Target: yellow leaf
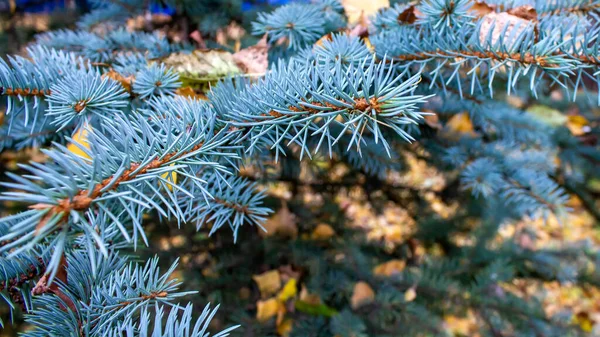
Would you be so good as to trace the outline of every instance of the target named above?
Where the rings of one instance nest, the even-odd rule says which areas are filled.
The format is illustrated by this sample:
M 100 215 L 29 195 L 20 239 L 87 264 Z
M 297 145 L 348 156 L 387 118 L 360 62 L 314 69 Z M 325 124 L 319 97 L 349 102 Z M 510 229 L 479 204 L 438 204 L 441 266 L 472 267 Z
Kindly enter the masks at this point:
M 293 297 L 297 294 L 297 283 L 296 279 L 292 278 L 285 284 L 285 285 L 278 295 L 278 300 L 282 302 L 284 302 Z
M 411 287 L 405 292 L 404 297 L 405 301 L 407 302 L 411 302 L 418 296 L 414 287 Z
M 173 191 L 173 185 L 177 184 L 177 172 L 173 171 L 167 171 L 161 175 L 162 178 L 167 180 L 169 183 L 167 186 L 167 188 L 171 191 Z M 174 163 L 170 165 L 170 166 L 174 166 Z
M 586 118 L 580 115 L 568 115 L 567 118 L 566 126 L 574 136 L 581 136 L 585 134 L 590 131 L 589 123 Z
M 446 125 L 449 129 L 455 132 L 464 134 L 468 133 L 469 134 L 474 134 L 474 128 L 469 116 L 468 113 L 458 113 L 449 119 Z
M 374 268 L 373 272 L 375 275 L 384 276 L 390 276 L 394 274 L 399 273 L 405 269 L 406 263 L 405 261 L 397 259 L 396 259 L 383 263 L 379 265 Z
M 88 150 L 91 148 L 88 142 L 88 135 L 89 131 L 88 130 L 89 126 L 86 124 L 81 127 L 73 134 L 72 138 L 72 142 L 68 144 L 67 149 L 74 154 L 80 157 L 87 159 L 92 159 L 82 148 L 82 147 Z
M 281 323 L 277 325 L 277 334 L 283 337 L 287 337 L 291 334 L 293 324 L 293 320 L 289 318 L 285 319 L 281 322 Z
M 368 17 L 373 15 L 377 13 L 380 8 L 386 8 L 390 6 L 389 0 L 368 0 L 370 1 L 362 0 L 342 0 L 342 5 L 348 18 L 349 23 L 353 24 L 359 22 L 362 17 Z
M 253 279 L 257 284 L 259 288 L 261 294 L 263 298 L 265 298 L 271 295 L 276 293 L 281 287 L 281 279 L 278 270 L 271 270 L 259 275 L 253 275 Z
M 259 322 L 264 322 L 277 315 L 279 311 L 280 303 L 276 298 L 271 298 L 264 301 L 257 301 L 257 313 L 256 317 Z
M 319 224 L 314 230 L 312 233 L 312 238 L 315 240 L 327 240 L 334 236 L 335 232 L 331 226 L 323 223 L 324 224 Z
M 373 302 L 375 298 L 375 293 L 371 287 L 365 282 L 362 281 L 355 284 L 352 297 L 351 298 L 351 308 L 356 309 L 362 306 Z
M 572 320 L 574 324 L 578 325 L 584 332 L 588 332 L 588 333 L 592 331 L 595 323 L 590 317 L 588 313 L 584 312 L 581 312 L 573 316 Z

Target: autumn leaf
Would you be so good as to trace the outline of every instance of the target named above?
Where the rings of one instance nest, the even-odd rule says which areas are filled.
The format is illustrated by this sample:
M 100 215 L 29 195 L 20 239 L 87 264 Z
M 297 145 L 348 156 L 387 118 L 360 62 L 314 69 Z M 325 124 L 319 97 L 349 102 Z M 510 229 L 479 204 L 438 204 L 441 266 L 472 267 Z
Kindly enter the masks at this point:
M 404 294 L 404 300 L 407 302 L 412 302 L 415 298 L 416 300 L 417 294 L 416 289 L 413 287 L 412 287 L 408 289 L 407 290 Z
M 311 236 L 313 240 L 327 240 L 331 238 L 335 235 L 335 232 L 331 226 L 327 224 L 319 224 L 313 231 Z
M 380 276 L 390 276 L 402 272 L 406 265 L 406 261 L 395 259 L 390 261 L 383 263 L 375 267 L 373 271 L 374 274 Z
M 176 185 L 178 180 L 177 172 L 175 171 L 168 171 L 162 174 L 161 173 L 161 178 L 165 179 L 168 183 L 166 184 L 169 191 L 173 191 L 173 185 Z M 173 166 L 175 165 L 174 163 L 169 166 Z
M 256 317 L 259 322 L 264 322 L 277 315 L 280 309 L 280 302 L 275 298 L 271 298 L 266 300 L 257 302 L 257 312 Z
M 361 281 L 356 283 L 354 287 L 353 292 L 351 299 L 351 305 L 352 309 L 357 309 L 362 306 L 373 302 L 375 298 L 375 293 L 368 283 Z
M 450 118 L 446 124 L 446 127 L 450 130 L 456 133 L 465 134 L 474 134 L 474 128 L 471 120 L 468 113 L 464 112 L 456 114 Z
M 276 330 L 279 336 L 285 337 L 289 336 L 292 330 L 293 324 L 293 320 L 290 318 L 285 318 L 281 323 L 277 325 Z
M 238 67 L 245 73 L 250 75 L 261 76 L 267 72 L 268 68 L 268 53 L 267 36 L 265 35 L 256 45 L 245 48 L 233 54 L 233 58 Z
M 353 24 L 359 22 L 362 17 L 366 17 L 371 16 L 375 14 L 382 8 L 386 8 L 390 6 L 389 0 L 372 0 L 368 1 L 362 0 L 342 0 L 342 5 L 348 18 L 349 23 Z
M 567 117 L 566 126 L 569 130 L 574 136 L 582 136 L 590 131 L 589 123 L 587 119 L 583 116 L 579 115 L 569 115 Z
M 282 208 L 281 208 L 266 221 L 263 225 L 264 230 L 259 231 L 259 234 L 264 237 L 276 236 L 295 239 L 298 234 L 297 222 L 296 217 L 289 209 L 285 203 Z
M 279 301 L 284 302 L 291 298 L 295 297 L 297 293 L 297 283 L 296 279 L 292 278 L 285 284 L 285 285 L 278 295 L 277 297 Z
M 258 275 L 253 275 L 253 279 L 257 284 L 260 291 L 262 297 L 265 298 L 276 293 L 281 287 L 281 280 L 279 272 L 276 270 L 272 270 Z
M 72 137 L 72 141 L 67 145 L 67 149 L 72 153 L 80 157 L 87 159 L 92 159 L 83 149 L 90 150 L 91 148 L 88 142 L 88 137 L 89 129 L 92 127 L 86 124 L 82 126 L 74 133 Z

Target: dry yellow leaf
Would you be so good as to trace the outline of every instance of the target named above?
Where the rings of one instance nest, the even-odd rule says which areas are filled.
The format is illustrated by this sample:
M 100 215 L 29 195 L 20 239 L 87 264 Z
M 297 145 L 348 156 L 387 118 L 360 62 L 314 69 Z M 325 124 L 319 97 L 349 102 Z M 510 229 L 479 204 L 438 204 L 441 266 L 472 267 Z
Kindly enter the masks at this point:
M 355 284 L 353 292 L 351 299 L 351 305 L 352 309 L 356 309 L 362 306 L 373 302 L 375 298 L 375 293 L 368 283 L 362 281 Z
M 289 318 L 285 319 L 281 322 L 281 323 L 277 325 L 277 334 L 283 337 L 287 337 L 291 334 L 293 324 L 293 320 Z
M 319 224 L 313 231 L 312 234 L 312 238 L 315 240 L 327 240 L 334 236 L 335 232 L 331 226 L 327 224 L 321 223 L 323 224 Z
M 585 134 L 590 131 L 589 123 L 585 117 L 580 115 L 568 115 L 567 118 L 566 126 L 574 136 L 581 136 Z
M 452 131 L 463 134 L 474 134 L 474 128 L 472 123 L 468 114 L 463 112 L 464 113 L 459 113 L 451 117 L 446 124 L 446 127 Z
M 406 265 L 406 262 L 402 260 L 396 259 L 383 263 L 379 265 L 374 268 L 373 272 L 375 275 L 384 276 L 390 276 L 394 274 L 399 273 L 403 271 Z
M 88 150 L 91 148 L 88 142 L 88 135 L 90 126 L 86 124 L 81 127 L 73 134 L 72 138 L 72 142 L 68 144 L 67 149 L 72 153 L 80 157 L 87 159 L 92 159 L 82 148 L 82 147 Z
M 256 317 L 259 322 L 264 322 L 277 315 L 281 304 L 276 298 L 272 298 L 262 301 L 257 301 L 257 313 Z
M 284 302 L 291 298 L 295 297 L 297 293 L 297 283 L 296 279 L 292 278 L 285 284 L 285 285 L 278 295 L 278 300 L 282 302 Z
M 412 287 L 408 289 L 407 290 L 404 295 L 404 298 L 406 302 L 412 302 L 417 296 L 416 289 L 413 287 Z
M 382 8 L 386 8 L 390 6 L 389 0 L 371 0 L 367 1 L 363 0 L 342 0 L 342 5 L 348 18 L 349 23 L 352 24 L 356 23 L 360 21 L 361 17 L 368 17 L 376 14 L 378 10 Z
M 257 284 L 259 288 L 262 297 L 265 298 L 271 295 L 276 293 L 281 287 L 281 279 L 278 270 L 273 270 L 257 275 L 253 275 L 253 279 Z
M 171 191 L 173 191 L 173 185 L 177 184 L 178 179 L 177 176 L 177 172 L 173 171 L 167 171 L 161 175 L 162 178 L 167 180 L 169 183 L 168 185 L 167 183 L 167 188 Z M 174 164 L 169 165 L 172 166 L 174 166 Z

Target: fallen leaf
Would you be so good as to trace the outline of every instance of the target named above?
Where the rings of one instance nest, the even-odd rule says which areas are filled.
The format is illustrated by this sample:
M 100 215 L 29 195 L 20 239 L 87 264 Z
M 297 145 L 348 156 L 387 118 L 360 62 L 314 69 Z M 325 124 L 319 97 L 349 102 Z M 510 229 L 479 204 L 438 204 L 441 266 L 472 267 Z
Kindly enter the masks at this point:
M 191 52 L 179 52 L 173 53 L 160 61 L 170 67 L 179 74 L 183 86 L 189 86 L 199 89 L 204 92 L 213 84 L 226 77 L 243 73 L 236 64 L 232 54 L 228 51 L 212 49 L 210 50 L 195 50 Z
M 352 24 L 357 23 L 361 17 L 367 17 L 376 14 L 378 10 L 382 8 L 386 8 L 390 6 L 389 0 L 372 0 L 368 1 L 362 0 L 342 0 L 342 5 L 348 18 L 349 23 Z
M 331 226 L 327 224 L 319 224 L 313 231 L 311 236 L 313 240 L 327 240 L 334 236 L 335 232 Z
M 495 11 L 495 5 L 491 5 L 486 3 L 483 1 L 476 1 L 473 5 L 468 11 L 479 17 L 481 17 Z
M 259 76 L 264 75 L 268 69 L 268 53 L 267 36 L 265 35 L 256 45 L 245 48 L 233 54 L 233 58 L 236 64 L 244 73 Z
M 404 294 L 404 298 L 406 302 L 412 302 L 415 298 L 416 300 L 417 295 L 416 291 L 414 287 L 412 287 L 408 289 L 407 290 Z
M 287 282 L 283 288 L 279 293 L 277 297 L 279 301 L 284 302 L 285 302 L 289 299 L 295 297 L 297 293 L 297 283 L 296 279 L 292 278 Z
M 574 136 L 581 136 L 587 133 L 591 130 L 589 126 L 589 123 L 585 117 L 580 115 L 568 115 L 567 118 L 566 126 Z
M 572 322 L 580 327 L 583 331 L 588 333 L 592 331 L 594 326 L 595 322 L 591 319 L 589 314 L 585 312 L 580 312 L 573 316 L 572 321 Z
M 294 308 L 299 311 L 305 313 L 312 315 L 318 316 L 331 317 L 339 313 L 335 309 L 328 306 L 324 304 L 316 304 L 307 302 L 299 300 L 294 303 Z
M 256 317 L 259 322 L 264 322 L 277 315 L 280 309 L 280 303 L 276 298 L 272 298 L 262 301 L 261 300 L 257 301 L 257 312 Z
M 468 114 L 463 112 L 456 114 L 450 118 L 446 124 L 446 127 L 450 130 L 457 133 L 466 134 L 474 134 L 474 128 L 472 123 Z
M 398 21 L 402 22 L 403 23 L 412 24 L 416 21 L 417 17 L 417 11 L 418 11 L 414 5 L 411 5 L 398 15 Z
M 352 309 L 356 309 L 362 306 L 373 302 L 375 298 L 375 293 L 371 287 L 365 282 L 361 281 L 356 283 L 354 287 L 353 292 L 351 299 L 351 305 Z
M 176 89 L 175 93 L 178 95 L 190 98 L 200 99 L 201 100 L 208 100 L 208 97 L 202 94 L 196 93 L 196 92 L 192 87 L 186 86 L 187 87 L 183 87 Z
M 519 6 L 508 10 L 507 13 L 526 20 L 532 21 L 536 21 L 538 20 L 538 16 L 537 12 L 533 6 L 529 5 L 525 5 L 523 6 Z
M 424 118 L 425 124 L 427 124 L 431 128 L 439 130 L 443 128 L 439 120 L 439 118 L 437 114 L 431 114 L 429 115 L 425 115 Z
M 281 279 L 278 270 L 272 270 L 258 275 L 253 275 L 253 279 L 257 284 L 262 297 L 263 298 L 269 297 L 277 292 L 281 287 Z
M 286 337 L 288 337 L 292 331 L 293 321 L 291 318 L 285 318 L 281 323 L 277 325 L 276 330 L 279 336 Z
M 266 221 L 265 222 L 262 227 L 264 230 L 259 231 L 259 234 L 264 237 L 268 237 L 276 235 L 282 237 L 295 239 L 298 234 L 297 222 L 296 217 L 289 209 L 285 203 L 282 208 L 281 208 Z
M 92 159 L 83 149 L 90 150 L 90 145 L 88 142 L 88 135 L 90 126 L 86 124 L 78 129 L 72 136 L 72 141 L 67 145 L 67 149 L 72 153 L 80 157 L 87 159 Z
M 402 272 L 406 265 L 406 261 L 395 259 L 390 261 L 380 264 L 374 268 L 373 273 L 380 276 L 390 276 Z
M 510 48 L 513 43 L 517 43 L 519 41 L 517 37 L 520 36 L 523 31 L 528 28 L 530 21 L 504 12 L 500 13 L 492 12 L 482 17 L 479 36 L 480 43 L 485 47 L 489 45 L 496 46 L 497 41 L 502 37 L 503 47 Z M 491 40 L 489 40 L 490 32 L 491 30 Z
M 550 107 L 542 105 L 533 105 L 526 110 L 527 113 L 531 114 L 534 118 L 543 123 L 550 126 L 555 127 L 563 125 L 568 121 L 568 117 L 563 114 L 557 110 L 553 109 Z
M 132 83 L 134 79 L 134 76 L 131 76 L 125 77 L 119 73 L 113 70 L 110 70 L 102 75 L 102 77 L 107 77 L 112 79 L 120 83 L 127 92 L 131 93 L 132 87 Z

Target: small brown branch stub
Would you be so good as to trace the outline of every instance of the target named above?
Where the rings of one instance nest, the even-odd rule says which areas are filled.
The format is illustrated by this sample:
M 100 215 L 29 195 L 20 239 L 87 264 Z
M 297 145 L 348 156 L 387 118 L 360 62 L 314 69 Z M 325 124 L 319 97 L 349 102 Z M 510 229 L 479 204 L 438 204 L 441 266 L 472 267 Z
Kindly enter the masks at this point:
M 35 96 L 40 97 L 47 96 L 51 94 L 50 90 L 39 89 L 21 88 L 10 88 L 0 87 L 0 94 L 2 94 L 10 96 L 35 97 Z

